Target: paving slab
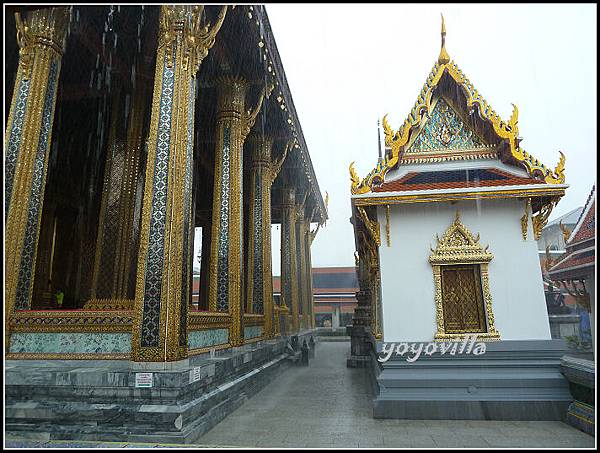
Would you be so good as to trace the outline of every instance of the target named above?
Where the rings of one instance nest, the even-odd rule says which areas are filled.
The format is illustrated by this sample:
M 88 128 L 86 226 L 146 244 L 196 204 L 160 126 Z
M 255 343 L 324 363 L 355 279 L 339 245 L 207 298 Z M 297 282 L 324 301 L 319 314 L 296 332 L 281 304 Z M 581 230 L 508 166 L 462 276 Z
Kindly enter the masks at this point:
M 525 447 L 594 448 L 595 438 L 561 422 L 549 421 L 416 420 L 373 419 L 366 369 L 346 368 L 346 355 L 350 346 L 346 343 L 327 342 L 317 344 L 316 355 L 308 367 L 293 368 L 275 378 L 271 383 L 247 401 L 193 444 L 184 447 L 301 448 L 459 448 Z M 59 442 L 40 439 L 12 439 L 5 442 L 7 447 L 29 447 L 45 448 L 59 446 Z M 113 447 L 135 448 L 143 444 L 129 443 L 112 443 Z M 108 446 L 108 442 L 98 442 L 95 446 L 87 442 L 86 447 Z M 79 442 L 64 441 L 60 445 L 68 448 Z M 159 444 L 158 447 L 183 446 Z
M 564 423 L 558 422 L 469 421 L 455 420 L 382 420 L 372 418 L 371 397 L 368 390 L 368 378 L 366 370 L 346 368 L 345 359 L 350 346 L 346 343 L 324 342 L 317 345 L 316 356 L 306 368 L 291 370 L 279 376 L 268 386 L 264 388 L 203 437 L 211 443 L 227 444 L 238 435 L 242 426 L 252 427 L 256 430 L 264 429 L 271 434 L 258 442 L 258 447 L 280 447 L 290 446 L 311 448 L 346 447 L 374 448 L 381 447 L 473 447 L 488 448 L 492 446 L 555 446 L 588 447 L 594 445 L 594 438 L 587 435 Z

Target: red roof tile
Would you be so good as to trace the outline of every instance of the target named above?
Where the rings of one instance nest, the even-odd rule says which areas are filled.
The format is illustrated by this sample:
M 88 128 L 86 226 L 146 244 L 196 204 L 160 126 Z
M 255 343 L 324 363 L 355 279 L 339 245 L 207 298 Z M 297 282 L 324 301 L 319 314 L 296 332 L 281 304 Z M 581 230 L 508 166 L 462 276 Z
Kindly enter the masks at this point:
M 582 220 L 578 230 L 573 238 L 569 242 L 574 244 L 579 242 L 593 238 L 595 235 L 595 199 L 594 199 L 590 208 L 587 212 L 585 216 Z
M 568 257 L 567 259 L 561 262 L 550 270 L 553 277 L 555 277 L 558 272 L 577 266 L 590 265 L 594 266 L 595 260 L 595 252 L 593 251 L 590 253 L 585 253 Z
M 466 170 L 439 171 L 431 172 L 410 172 L 398 180 L 387 182 L 378 187 L 374 188 L 372 192 L 387 192 L 444 189 L 468 188 L 523 185 L 540 184 L 544 184 L 544 181 L 526 177 L 520 177 L 504 171 L 490 168 L 491 169 L 475 169 L 467 171 L 483 176 L 482 178 L 475 178 L 467 175 Z M 464 172 L 465 178 L 459 178 L 447 177 L 451 173 L 457 173 Z

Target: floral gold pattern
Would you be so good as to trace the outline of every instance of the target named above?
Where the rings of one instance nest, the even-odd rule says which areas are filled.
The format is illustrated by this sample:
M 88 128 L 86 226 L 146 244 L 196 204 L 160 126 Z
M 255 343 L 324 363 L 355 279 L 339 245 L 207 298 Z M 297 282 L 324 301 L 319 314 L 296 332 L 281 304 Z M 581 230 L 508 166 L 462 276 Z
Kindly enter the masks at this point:
M 475 238 L 460 220 L 459 212 L 457 211 L 455 219 L 441 239 L 437 236 L 437 245 L 430 256 L 429 261 L 433 268 L 437 331 L 434 338 L 437 341 L 446 341 L 463 337 L 470 332 L 458 333 L 447 333 L 445 328 L 446 322 L 443 305 L 443 295 L 442 270 L 443 266 L 450 266 L 462 264 L 478 264 L 480 269 L 482 294 L 487 324 L 487 330 L 483 333 L 478 333 L 478 338 L 489 340 L 496 340 L 500 338 L 500 333 L 495 329 L 491 294 L 489 289 L 488 272 L 488 263 L 493 259 L 493 255 L 487 251 L 487 245 L 484 249 L 479 243 L 479 234 Z

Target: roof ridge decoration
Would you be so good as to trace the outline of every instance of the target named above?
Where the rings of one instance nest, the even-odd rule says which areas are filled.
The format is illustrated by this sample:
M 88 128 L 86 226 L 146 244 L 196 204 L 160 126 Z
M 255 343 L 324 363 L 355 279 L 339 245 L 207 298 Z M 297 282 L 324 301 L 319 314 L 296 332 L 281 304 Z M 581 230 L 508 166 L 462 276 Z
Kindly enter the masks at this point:
M 350 165 L 351 194 L 363 194 L 371 191 L 373 184 L 379 184 L 383 182 L 388 171 L 395 167 L 404 151 L 404 147 L 408 144 L 411 133 L 414 129 L 419 127 L 423 120 L 430 115 L 433 92 L 446 71 L 462 89 L 467 98 L 467 108 L 474 109 L 477 105 L 477 110 L 481 119 L 491 124 L 498 137 L 507 141 L 510 147 L 511 156 L 523 165 L 531 177 L 537 179 L 541 176 L 547 184 L 563 184 L 565 180 L 564 170 L 565 166 L 565 155 L 559 150 L 560 158 L 555 170 L 550 170 L 537 159 L 528 153 L 519 146 L 518 111 L 517 105 L 513 104 L 513 109 L 510 119 L 506 122 L 496 113 L 475 88 L 454 61 L 450 61 L 445 48 L 445 25 L 442 18 L 442 47 L 439 58 L 434 65 L 416 101 L 407 118 L 396 132 L 392 129 L 387 120 L 387 113 L 382 120 L 386 147 L 391 148 L 391 153 L 386 152 L 383 161 L 379 161 L 374 169 L 362 180 L 357 176 L 353 161 Z

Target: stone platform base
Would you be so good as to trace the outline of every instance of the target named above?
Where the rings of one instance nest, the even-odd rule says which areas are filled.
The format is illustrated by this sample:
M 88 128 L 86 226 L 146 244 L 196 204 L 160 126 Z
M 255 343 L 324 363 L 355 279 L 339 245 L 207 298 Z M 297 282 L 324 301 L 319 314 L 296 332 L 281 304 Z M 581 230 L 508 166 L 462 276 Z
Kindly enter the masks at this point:
M 156 370 L 158 363 L 141 371 L 140 365 L 124 361 L 9 360 L 5 362 L 5 433 L 16 437 L 40 440 L 84 440 L 130 442 L 190 443 L 194 442 L 266 385 L 283 370 L 293 365 L 287 360 L 286 337 L 219 351 L 213 358 L 206 354 L 168 365 L 167 370 Z M 153 372 L 153 388 L 135 388 L 136 372 Z M 298 334 L 300 344 L 311 336 L 311 331 Z
M 565 420 L 568 406 L 572 401 L 567 381 L 561 373 L 561 357 L 567 349 L 563 340 L 532 340 L 528 341 L 502 341 L 486 343 L 486 351 L 483 355 L 463 354 L 449 355 L 436 352 L 429 356 L 422 354 L 415 362 L 407 362 L 406 358 L 415 354 L 400 356 L 393 354 L 387 362 L 378 363 L 376 353 L 381 351 L 382 343 L 377 343 L 371 350 L 370 374 L 374 391 L 373 418 L 476 420 Z
M 569 382 L 571 393 L 575 401 L 569 406 L 567 414 L 567 423 L 580 430 L 595 437 L 595 365 L 593 361 L 569 356 L 563 357 L 561 366 L 563 374 Z

